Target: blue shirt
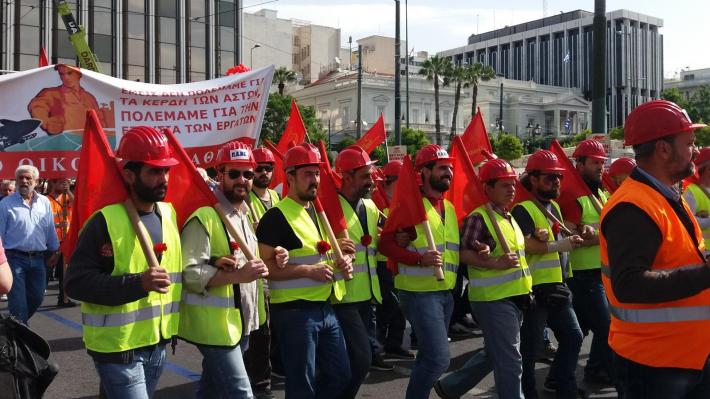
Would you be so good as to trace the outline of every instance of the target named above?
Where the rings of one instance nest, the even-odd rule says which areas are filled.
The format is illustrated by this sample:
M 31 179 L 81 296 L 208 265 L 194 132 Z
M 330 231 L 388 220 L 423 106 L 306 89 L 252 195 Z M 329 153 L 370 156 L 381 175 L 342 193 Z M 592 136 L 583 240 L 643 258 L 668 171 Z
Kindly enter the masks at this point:
M 636 170 L 650 182 L 653 187 L 665 197 L 672 200 L 676 202 L 680 202 L 680 194 L 671 187 L 667 186 L 656 178 L 645 171 L 640 167 L 636 167 Z
M 30 205 L 26 204 L 20 193 L 16 192 L 0 200 L 0 236 L 5 250 L 12 249 L 28 252 L 41 251 L 57 251 L 59 247 L 59 242 L 56 232 L 50 202 L 45 196 L 35 193 L 34 194 Z

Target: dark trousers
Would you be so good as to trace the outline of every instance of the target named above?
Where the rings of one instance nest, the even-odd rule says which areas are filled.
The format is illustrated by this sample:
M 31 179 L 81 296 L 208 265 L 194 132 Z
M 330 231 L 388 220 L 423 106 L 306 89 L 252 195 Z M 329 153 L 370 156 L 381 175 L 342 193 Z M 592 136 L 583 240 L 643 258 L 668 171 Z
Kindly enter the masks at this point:
M 377 269 L 382 298 L 382 304 L 376 306 L 376 318 L 377 336 L 379 340 L 383 345 L 385 351 L 392 349 L 400 348 L 403 343 L 403 339 L 406 326 L 406 321 L 402 313 L 399 305 L 399 301 L 391 272 L 387 270 L 385 262 L 378 262 Z
M 468 284 L 464 284 L 464 277 L 467 277 L 467 269 L 466 265 L 463 265 L 458 268 L 457 279 L 452 293 L 454 300 L 454 306 L 450 324 L 454 324 L 465 318 L 466 316 L 471 310 L 470 302 L 467 295 Z
M 604 370 L 613 378 L 611 349 L 608 344 L 608 339 L 610 323 L 610 313 L 604 287 L 601 278 L 601 270 L 593 270 L 575 271 L 573 277 L 566 281 L 573 294 L 573 304 L 581 329 L 586 334 L 591 329 L 593 337 L 588 360 L 585 371 Z
M 63 253 L 59 257 L 57 262 L 54 268 L 54 274 L 58 281 L 58 305 L 64 303 L 66 299 L 64 288 L 64 277 L 65 267 Z
M 664 399 L 668 398 L 679 399 L 705 399 L 710 398 L 710 356 L 708 359 L 703 370 L 695 370 L 676 368 L 665 368 L 645 366 L 622 357 L 617 354 L 613 354 L 613 362 L 616 374 L 624 393 L 623 399 Z
M 343 399 L 354 399 L 361 385 L 364 381 L 369 371 L 372 358 L 372 351 L 367 328 L 371 314 L 369 301 L 355 303 L 334 305 L 334 309 L 345 338 L 351 373 L 351 379 L 348 385 L 337 397 Z
M 271 380 L 271 364 L 270 360 L 271 348 L 271 337 L 270 320 L 269 299 L 268 294 L 265 299 L 266 318 L 266 322 L 256 330 L 251 332 L 249 339 L 249 346 L 244 355 L 244 362 L 249 379 L 251 383 L 252 391 L 256 394 L 264 391 L 270 388 Z

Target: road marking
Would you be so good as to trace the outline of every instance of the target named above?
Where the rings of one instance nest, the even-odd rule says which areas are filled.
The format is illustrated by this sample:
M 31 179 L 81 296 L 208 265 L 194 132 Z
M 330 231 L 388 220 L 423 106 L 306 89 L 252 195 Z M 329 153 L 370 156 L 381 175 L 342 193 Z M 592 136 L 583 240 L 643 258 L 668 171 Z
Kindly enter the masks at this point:
M 165 368 L 170 371 L 191 381 L 199 381 L 201 377 L 201 374 L 174 363 L 170 362 L 165 362 Z M 48 309 L 42 309 L 37 312 L 74 330 L 82 332 L 82 325 L 76 322 L 59 315 Z

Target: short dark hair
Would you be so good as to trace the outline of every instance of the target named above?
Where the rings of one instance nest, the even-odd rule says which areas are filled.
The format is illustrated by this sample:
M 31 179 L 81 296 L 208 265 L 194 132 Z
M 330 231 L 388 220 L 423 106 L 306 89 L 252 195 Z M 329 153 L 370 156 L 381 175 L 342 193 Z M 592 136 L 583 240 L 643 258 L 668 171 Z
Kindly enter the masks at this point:
M 144 163 L 139 161 L 128 161 L 124 164 L 123 168 L 131 171 L 135 173 L 135 174 L 139 174 L 141 170 L 144 165 Z
M 576 162 L 579 163 L 584 164 L 587 158 L 587 156 L 580 156 L 576 158 Z
M 528 191 L 532 191 L 532 185 L 530 181 L 530 176 L 534 176 L 539 177 L 540 173 L 539 171 L 535 170 L 536 171 L 527 172 L 523 174 L 520 178 L 520 181 L 524 188 L 528 190 Z
M 633 148 L 635 155 L 635 159 L 638 161 L 643 161 L 648 160 L 652 156 L 655 151 L 656 143 L 662 140 L 672 145 L 673 144 L 674 136 L 665 136 L 651 141 L 633 146 Z
M 484 183 L 493 189 L 495 185 L 499 179 L 491 179 L 487 181 Z

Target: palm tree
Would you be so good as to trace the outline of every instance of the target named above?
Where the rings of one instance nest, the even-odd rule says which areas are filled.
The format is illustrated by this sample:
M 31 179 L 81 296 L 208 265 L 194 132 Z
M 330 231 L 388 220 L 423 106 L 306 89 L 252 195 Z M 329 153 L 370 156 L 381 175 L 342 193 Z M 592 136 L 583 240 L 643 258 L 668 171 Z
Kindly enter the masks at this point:
M 456 133 L 456 128 L 458 109 L 460 98 L 462 88 L 467 88 L 469 85 L 468 76 L 466 67 L 459 64 L 454 66 L 453 66 L 444 78 L 444 86 L 455 85 L 455 93 L 453 115 L 450 137 L 450 142 L 452 142 Z
M 441 130 L 441 124 L 439 112 L 439 79 L 443 79 L 447 72 L 451 67 L 451 62 L 448 58 L 436 56 L 433 56 L 422 63 L 422 67 L 419 72 L 420 75 L 426 76 L 427 80 L 433 80 L 434 86 L 435 108 L 435 132 L 436 142 L 438 145 L 442 145 Z
M 475 117 L 479 81 L 489 81 L 495 77 L 495 71 L 491 66 L 483 65 L 480 61 L 466 66 L 467 83 L 472 87 L 472 100 L 471 117 Z
M 279 94 L 283 96 L 285 87 L 287 83 L 295 83 L 297 80 L 297 76 L 295 72 L 286 68 L 287 67 L 281 66 L 274 71 L 273 79 L 272 84 L 277 84 L 278 88 Z

